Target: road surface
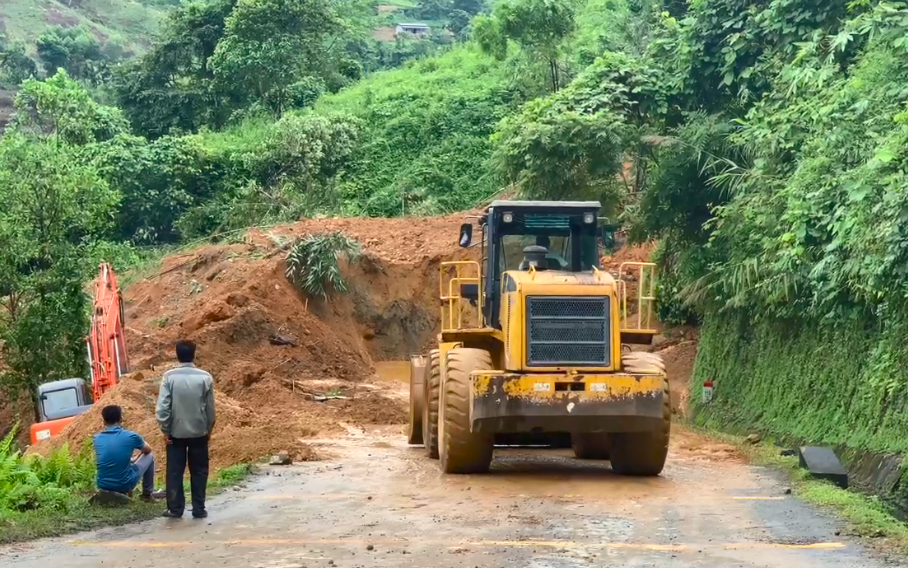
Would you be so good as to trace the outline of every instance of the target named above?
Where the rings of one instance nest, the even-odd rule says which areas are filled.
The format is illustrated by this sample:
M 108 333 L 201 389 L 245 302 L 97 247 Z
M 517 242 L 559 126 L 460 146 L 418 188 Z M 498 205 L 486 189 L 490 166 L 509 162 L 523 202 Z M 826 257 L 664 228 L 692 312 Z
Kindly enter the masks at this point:
M 775 473 L 739 462 L 728 447 L 676 430 L 669 464 L 662 477 L 646 479 L 622 478 L 611 473 L 607 463 L 576 460 L 565 450 L 498 450 L 492 473 L 484 476 L 441 476 L 436 463 L 423 457 L 420 449 L 406 447 L 399 433 L 369 433 L 320 442 L 321 452 L 332 455 L 327 461 L 268 467 L 241 488 L 212 499 L 207 520 L 159 520 L 0 549 L 0 566 L 24 568 L 150 567 L 195 565 L 200 568 L 403 567 L 537 567 L 568 568 L 589 566 L 697 568 L 876 568 L 893 565 L 870 554 L 836 522 L 787 494 Z

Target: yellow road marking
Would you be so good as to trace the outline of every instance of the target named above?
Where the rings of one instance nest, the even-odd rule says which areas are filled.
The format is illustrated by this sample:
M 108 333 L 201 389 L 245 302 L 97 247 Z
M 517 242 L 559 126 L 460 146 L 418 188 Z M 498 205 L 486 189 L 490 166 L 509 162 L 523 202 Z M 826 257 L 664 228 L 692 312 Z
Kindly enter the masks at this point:
M 685 545 L 670 545 L 648 544 L 618 543 L 611 543 L 608 548 L 642 550 L 666 552 L 683 552 L 689 548 Z
M 819 542 L 821 543 L 799 544 L 763 543 L 746 543 L 728 544 L 724 545 L 724 549 L 759 548 L 771 548 L 794 549 L 819 549 L 823 550 L 834 549 L 841 549 L 846 547 L 845 543 L 837 542 Z
M 729 550 L 751 548 L 811 549 L 829 550 L 845 548 L 846 544 L 839 542 L 824 542 L 808 544 L 746 543 L 732 543 L 721 545 L 709 545 L 697 546 L 681 544 L 626 543 L 622 542 L 596 543 L 581 543 L 574 541 L 537 541 L 533 540 L 519 541 L 477 541 L 458 543 L 447 541 L 428 541 L 419 538 L 418 543 L 452 547 L 453 546 L 541 548 L 593 548 L 655 551 L 660 552 L 684 552 L 693 548 L 703 549 L 718 546 Z M 231 546 L 294 546 L 343 545 L 409 545 L 410 541 L 402 539 L 378 539 L 339 538 L 335 539 L 241 539 L 214 541 L 210 540 L 186 541 L 135 542 L 125 541 L 69 541 L 73 546 L 96 546 L 110 548 L 144 548 L 155 549 L 191 547 L 201 544 Z

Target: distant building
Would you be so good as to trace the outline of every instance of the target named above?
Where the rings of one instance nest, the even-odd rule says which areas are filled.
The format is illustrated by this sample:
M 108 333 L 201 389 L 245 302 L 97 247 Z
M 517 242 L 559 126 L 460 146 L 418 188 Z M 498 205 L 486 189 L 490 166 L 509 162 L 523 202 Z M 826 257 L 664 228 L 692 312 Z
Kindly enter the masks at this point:
M 428 25 L 420 23 L 401 23 L 396 26 L 395 32 L 396 36 L 407 35 L 411 35 L 417 37 L 422 37 L 428 35 L 431 31 Z

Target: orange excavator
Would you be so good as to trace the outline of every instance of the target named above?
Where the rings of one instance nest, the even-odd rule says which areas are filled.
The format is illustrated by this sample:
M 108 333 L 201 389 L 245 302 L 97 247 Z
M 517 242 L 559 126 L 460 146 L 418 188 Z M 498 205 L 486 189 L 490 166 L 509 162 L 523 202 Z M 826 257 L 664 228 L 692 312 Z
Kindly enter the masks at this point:
M 90 398 L 87 384 L 83 378 L 69 378 L 42 384 L 38 388 L 38 413 L 41 419 L 30 427 L 30 436 L 32 445 L 59 434 L 77 416 L 85 412 L 119 381 L 120 376 L 128 372 L 128 361 L 124 329 L 124 307 L 121 292 L 117 284 L 116 274 L 108 263 L 100 264 L 99 276 L 96 282 L 90 330 L 86 340 L 92 393 Z

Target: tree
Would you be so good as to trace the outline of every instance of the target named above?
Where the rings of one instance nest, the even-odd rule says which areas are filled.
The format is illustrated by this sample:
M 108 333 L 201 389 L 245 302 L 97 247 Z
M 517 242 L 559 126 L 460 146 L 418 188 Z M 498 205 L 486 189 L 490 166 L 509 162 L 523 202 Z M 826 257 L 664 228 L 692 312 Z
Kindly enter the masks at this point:
M 576 26 L 574 8 L 569 0 L 510 0 L 496 4 L 491 17 L 477 16 L 474 26 L 474 36 L 483 50 L 501 60 L 507 55 L 507 40 L 517 42 L 529 56 L 538 61 L 542 61 L 547 66 L 552 92 L 557 91 L 561 86 L 559 63 L 562 43 L 574 32 Z
M 451 7 L 454 10 L 460 10 L 472 16 L 477 14 L 482 11 L 486 4 L 481 0 L 452 0 Z
M 449 21 L 446 28 L 456 35 L 458 35 L 470 25 L 470 14 L 462 10 L 453 10 L 449 16 Z
M 150 142 L 143 138 L 127 134 L 119 134 L 113 139 L 86 147 L 85 156 L 98 170 L 107 183 L 122 196 L 111 237 L 144 245 L 177 242 L 181 236 L 175 226 L 180 217 L 203 197 L 208 197 L 210 178 L 204 170 L 204 150 L 195 138 L 190 136 L 176 137 L 166 136 Z
M 117 105 L 125 113 L 136 132 L 151 138 L 155 138 L 179 131 L 194 132 L 204 125 L 223 126 L 240 105 L 243 95 L 237 86 L 221 84 L 216 87 L 209 61 L 224 33 L 225 21 L 237 4 L 237 0 L 212 0 L 208 2 L 190 2 L 171 10 L 155 45 L 138 60 L 118 66 L 114 73 L 113 84 Z
M 128 131 L 128 125 L 119 109 L 100 105 L 94 101 L 84 87 L 69 77 L 65 70 L 61 69 L 53 76 L 45 81 L 33 79 L 24 82 L 15 100 L 16 113 L 10 127 L 15 131 L 37 137 L 59 136 L 64 142 L 74 145 L 81 145 L 111 139 L 116 135 Z
M 119 196 L 99 176 L 95 168 L 81 159 L 77 150 L 56 136 L 38 140 L 14 133 L 5 135 L 0 145 L 0 210 L 0 334 L 5 370 L 0 373 L 0 384 L 12 397 L 28 392 L 34 399 L 36 386 L 46 381 L 85 374 L 84 338 L 88 325 L 88 304 L 83 285 L 95 264 L 91 252 L 91 244 L 108 226 Z
M 517 185 L 524 197 L 540 199 L 600 199 L 612 206 L 617 205 L 616 182 L 621 169 L 627 125 L 619 116 L 606 109 L 591 113 L 583 113 L 554 106 L 551 100 L 544 99 L 528 102 L 521 115 L 503 120 L 501 130 L 493 137 L 498 144 L 494 154 L 499 175 L 503 182 Z
M 34 61 L 27 55 L 25 46 L 20 43 L 11 43 L 6 40 L 4 36 L 0 35 L 0 86 L 14 87 L 29 78 L 37 75 L 37 67 Z
M 279 115 L 289 106 L 290 96 L 289 87 L 305 76 L 315 74 L 326 66 L 325 39 L 341 31 L 341 23 L 328 0 L 239 0 L 225 23 L 225 32 L 210 61 L 217 85 L 233 85 L 248 94 L 251 101 L 259 101 Z
M 94 70 L 94 65 L 105 60 L 100 44 L 90 32 L 80 27 L 70 28 L 54 27 L 41 34 L 36 41 L 36 47 L 38 55 L 48 75 L 54 75 L 60 68 L 64 69 L 72 76 L 78 78 L 88 78 Z

